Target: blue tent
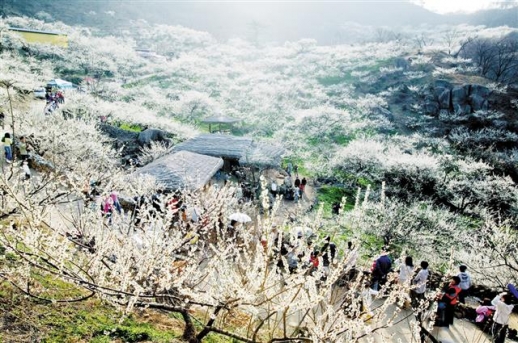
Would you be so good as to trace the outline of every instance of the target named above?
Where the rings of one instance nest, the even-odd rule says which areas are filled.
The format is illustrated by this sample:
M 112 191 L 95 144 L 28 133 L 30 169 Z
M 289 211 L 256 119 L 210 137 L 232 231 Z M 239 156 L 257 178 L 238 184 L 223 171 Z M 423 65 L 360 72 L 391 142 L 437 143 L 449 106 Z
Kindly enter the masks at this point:
M 52 80 L 47 83 L 47 87 L 52 87 L 60 89 L 72 89 L 76 88 L 73 83 L 60 79 L 56 79 Z

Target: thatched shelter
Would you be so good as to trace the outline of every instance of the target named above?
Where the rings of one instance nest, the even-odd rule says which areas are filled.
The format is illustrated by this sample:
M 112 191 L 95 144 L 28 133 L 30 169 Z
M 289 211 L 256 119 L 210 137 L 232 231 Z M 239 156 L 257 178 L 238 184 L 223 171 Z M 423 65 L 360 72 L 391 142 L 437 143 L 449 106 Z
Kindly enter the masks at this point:
M 228 170 L 231 165 L 246 165 L 260 168 L 273 167 L 279 167 L 281 163 L 281 158 L 285 150 L 280 146 L 260 142 L 256 142 L 250 138 L 240 137 L 218 134 L 204 134 L 191 139 L 175 146 L 174 151 L 188 151 L 200 154 L 223 158 L 225 162 L 225 169 Z
M 251 145 L 247 150 L 244 156 L 239 159 L 239 164 L 243 166 L 253 166 L 263 168 L 278 168 L 281 164 L 281 160 L 282 156 L 285 152 L 285 150 L 282 146 L 278 145 L 274 145 L 261 142 L 257 142 L 253 141 Z
M 170 191 L 187 188 L 193 190 L 201 188 L 206 184 L 223 165 L 223 160 L 220 158 L 199 154 L 187 151 L 180 151 L 166 155 L 139 169 L 136 173 L 142 175 L 146 174 L 155 177 L 158 182 L 163 185 L 164 189 Z
M 212 133 L 212 125 L 218 125 L 218 129 L 221 133 L 221 125 L 227 125 L 231 126 L 235 123 L 239 122 L 240 120 L 235 118 L 223 116 L 221 115 L 219 116 L 214 116 L 206 118 L 205 118 L 200 122 L 203 123 L 209 124 L 209 132 Z

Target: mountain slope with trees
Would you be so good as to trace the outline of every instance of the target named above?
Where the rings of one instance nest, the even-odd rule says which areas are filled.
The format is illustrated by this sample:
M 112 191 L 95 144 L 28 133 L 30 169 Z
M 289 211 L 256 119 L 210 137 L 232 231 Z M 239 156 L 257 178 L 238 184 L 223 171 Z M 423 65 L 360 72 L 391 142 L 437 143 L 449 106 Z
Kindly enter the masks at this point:
M 362 42 L 373 39 L 376 33 L 369 29 L 370 26 L 398 31 L 405 26 L 417 27 L 421 25 L 435 26 L 468 23 L 472 25 L 485 25 L 490 27 L 507 26 L 516 27 L 516 8 L 495 9 L 468 15 L 439 15 L 409 2 L 376 2 L 294 3 L 249 2 L 243 3 L 235 2 L 229 3 L 149 2 L 112 0 L 87 2 L 78 0 L 64 2 L 49 0 L 32 1 L 28 0 L 4 0 L 0 6 L 0 14 L 4 16 L 9 15 L 34 17 L 46 20 L 60 21 L 70 25 L 81 25 L 99 29 L 104 34 L 118 34 L 122 31 L 131 31 L 138 20 L 145 20 L 151 24 L 180 25 L 207 32 L 221 41 L 233 38 L 242 38 L 257 42 L 266 43 L 272 41 L 279 43 L 307 38 L 314 38 L 321 44 L 337 44 Z
M 356 342 L 409 319 L 415 340 L 429 328 L 413 314 L 426 314 L 436 295 L 432 291 L 415 313 L 397 307 L 412 286 L 383 287 L 377 299 L 381 304 L 366 314 L 359 298 L 367 281 L 362 272 L 385 245 L 395 258 L 412 255 L 415 261 L 426 259 L 435 275 L 428 287 L 435 292 L 460 263 L 467 265 L 476 283 L 494 292 L 518 281 L 516 249 L 518 197 L 516 181 L 518 131 L 514 78 L 498 78 L 496 59 L 485 70 L 476 46 L 513 48 L 515 30 L 507 27 L 487 28 L 464 25 L 413 29 L 399 35 L 378 30 L 378 41 L 355 45 L 319 46 L 315 40 L 305 39 L 276 46 L 261 46 L 238 38 L 222 43 L 208 33 L 180 27 L 137 22 L 130 30 L 107 36 L 89 28 L 10 16 L 1 21 L 0 55 L 1 102 L 7 113 L 6 126 L 15 138 L 27 136 L 35 160 L 48 162 L 28 181 L 20 177 L 19 165 L 3 163 L 0 244 L 1 297 L 9 297 L 8 323 L 12 323 L 22 303 L 16 300 L 21 296 L 38 304 L 82 303 L 92 298 L 120 311 L 121 324 L 106 320 L 107 331 L 126 332 L 141 309 L 172 315 L 185 341 L 235 340 L 245 342 L 303 341 Z M 189 207 L 199 207 L 202 220 L 180 220 L 174 194 L 161 194 L 154 179 L 136 177 L 133 166 L 124 165 L 121 146 L 99 129 L 99 118 L 108 118 L 123 131 L 152 127 L 168 131 L 174 144 L 205 131 L 201 118 L 224 113 L 241 120 L 233 133 L 280 144 L 287 148 L 285 163 L 298 164 L 300 173 L 308 178 L 324 197 L 340 204 L 342 211 L 333 215 L 328 204 L 318 203 L 309 214 L 298 207 L 290 218 L 275 215 L 283 201 L 268 197 L 269 180 L 262 176 L 262 194 L 253 204 L 239 201 L 235 185 L 183 193 L 181 201 Z M 55 76 L 83 83 L 90 91 L 67 94 L 67 102 L 48 117 L 26 95 Z M 27 44 L 7 27 L 23 27 L 68 33 L 69 48 Z M 92 187 L 105 200 L 114 192 L 140 200 L 108 219 L 91 200 Z M 310 251 L 315 246 L 325 251 L 332 239 L 338 251 L 328 274 L 308 268 Z M 111 334 L 96 326 L 73 331 L 76 339 L 108 341 Z M 236 231 L 228 217 L 235 212 L 250 213 L 255 222 Z M 176 326 L 170 333 L 146 327 L 146 336 L 156 341 L 180 339 Z M 288 270 L 288 249 L 300 248 L 306 252 L 296 270 Z M 133 50 L 144 43 L 157 46 L 158 59 L 144 59 Z M 167 146 L 153 145 L 140 153 L 149 160 L 168 152 Z M 34 330 L 35 339 L 48 339 L 48 332 Z M 310 231 L 313 247 L 307 249 L 304 234 Z

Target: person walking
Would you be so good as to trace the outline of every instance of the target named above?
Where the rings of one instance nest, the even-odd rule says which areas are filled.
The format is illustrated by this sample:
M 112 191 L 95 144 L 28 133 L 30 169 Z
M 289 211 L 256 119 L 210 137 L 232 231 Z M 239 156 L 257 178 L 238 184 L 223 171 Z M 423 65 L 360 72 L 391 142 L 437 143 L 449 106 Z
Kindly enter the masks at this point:
M 325 237 L 325 242 L 321 250 L 322 254 L 323 268 L 324 275 L 323 276 L 323 281 L 325 281 L 330 273 L 330 266 L 333 262 L 336 256 L 336 251 L 337 249 L 335 243 L 331 242 L 331 240 L 330 236 Z
M 27 145 L 25 136 L 21 136 L 19 140 L 19 144 L 18 146 L 20 157 L 22 161 L 26 161 L 29 157 Z
M 303 193 L 304 194 L 307 183 L 307 181 L 305 177 L 301 180 L 300 188 L 299 186 L 301 194 L 301 197 Z
M 114 205 L 113 199 L 109 196 L 104 199 L 104 200 L 101 204 L 101 212 L 103 217 L 107 219 L 108 219 L 108 222 L 111 226 L 112 222 L 112 218 Z
M 287 173 L 291 178 L 291 175 L 293 171 L 293 166 L 291 162 L 288 162 L 287 164 L 287 168 L 286 169 Z
M 505 292 L 496 296 L 491 302 L 493 306 L 495 306 L 496 310 L 493 317 L 492 335 L 493 339 L 493 343 L 505 343 L 506 337 L 507 335 L 509 319 L 514 307 L 514 305 L 510 303 L 510 296 Z
M 12 142 L 11 137 L 9 133 L 5 133 L 4 138 L 3 136 L 2 141 L 4 145 L 5 158 L 7 163 L 12 163 L 12 157 L 13 159 L 12 152 Z
M 461 289 L 461 293 L 459 295 L 459 299 L 460 303 L 465 304 L 465 299 L 468 294 L 469 294 L 469 290 L 472 284 L 470 275 L 466 272 L 468 266 L 462 265 L 459 268 L 460 272 L 457 276 L 459 277 L 461 281 L 459 285 Z
M 411 256 L 407 256 L 403 265 L 402 263 L 399 269 L 399 274 L 398 279 L 400 284 L 406 284 L 410 279 L 413 274 L 414 270 L 413 260 Z
M 414 272 L 414 269 L 413 260 L 411 256 L 407 256 L 405 259 L 404 263 L 400 265 L 399 272 L 398 280 L 400 285 L 404 287 L 408 287 L 409 284 L 412 276 Z M 408 291 L 405 292 L 407 292 L 404 298 L 404 302 L 403 307 L 405 308 L 409 308 L 410 306 L 410 301 L 411 299 L 409 295 Z
M 299 188 L 301 184 L 301 182 L 298 176 L 296 176 L 296 178 L 294 182 L 294 186 L 297 188 Z
M 109 196 L 112 200 L 113 205 L 116 210 L 120 216 L 121 212 L 122 214 L 122 209 L 118 196 L 117 192 L 113 191 L 112 191 Z
M 292 244 L 289 244 L 289 250 L 286 257 L 288 263 L 288 267 L 290 274 L 292 274 L 296 272 L 298 267 L 298 253 L 296 245 Z
M 5 127 L 5 111 L 1 104 L 0 107 L 0 125 L 2 128 L 3 130 Z
M 362 313 L 367 323 L 371 323 L 370 322 L 374 315 L 371 308 L 372 306 L 374 296 L 375 298 L 379 293 L 380 292 L 371 288 L 368 282 L 364 284 L 364 288 L 362 292 L 361 293 L 362 309 Z
M 416 309 L 419 308 L 420 303 L 425 300 L 425 295 L 429 273 L 428 267 L 429 265 L 427 261 L 422 261 L 420 264 L 421 269 L 413 279 L 413 283 L 415 287 L 411 292 L 412 308 Z
M 314 250 L 314 251 L 310 253 L 309 264 L 308 274 L 311 275 L 313 275 L 316 270 L 317 272 L 320 263 L 319 259 L 320 255 L 320 253 L 318 250 Z
M 372 275 L 372 289 L 378 291 L 381 286 L 385 285 L 387 278 L 388 274 L 392 269 L 392 261 L 388 255 L 387 249 L 383 249 L 380 255 L 376 260 L 373 266 Z
M 298 187 L 294 187 L 293 191 L 294 197 L 294 202 L 297 203 L 298 203 L 298 202 L 300 198 L 300 189 Z
M 278 192 L 278 186 L 275 180 L 273 180 L 271 184 L 271 192 L 274 197 L 276 197 Z

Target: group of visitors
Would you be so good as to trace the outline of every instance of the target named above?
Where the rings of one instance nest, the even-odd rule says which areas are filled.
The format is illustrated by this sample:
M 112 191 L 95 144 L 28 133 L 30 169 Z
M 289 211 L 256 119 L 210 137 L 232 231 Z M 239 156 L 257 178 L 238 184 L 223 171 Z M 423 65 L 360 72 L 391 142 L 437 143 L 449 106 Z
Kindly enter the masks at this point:
M 460 265 L 458 274 L 451 277 L 449 282 L 436 297 L 437 305 L 437 310 L 435 321 L 436 326 L 447 328 L 454 323 L 455 313 L 458 304 L 464 304 L 472 286 L 472 280 L 466 265 Z M 491 317 L 493 322 L 491 329 L 494 343 L 504 343 L 508 328 L 509 318 L 514 306 L 511 302 L 511 297 L 506 293 L 500 293 L 492 300 L 486 299 L 476 310 L 477 315 L 476 322 L 487 326 Z M 400 264 L 397 279 L 399 284 L 411 287 L 409 297 L 404 300 L 404 307 L 418 309 L 425 303 L 425 295 L 430 274 L 427 261 L 421 261 L 419 270 L 415 269 L 411 255 L 407 256 L 404 262 Z M 393 272 L 392 259 L 388 256 L 388 252 L 385 248 L 374 262 L 371 271 L 371 291 L 365 291 L 363 297 L 370 298 L 378 294 L 380 287 L 386 285 L 389 279 L 389 274 Z M 420 315 L 417 320 L 421 320 Z
M 47 87 L 45 97 L 46 103 L 44 111 L 45 114 L 49 114 L 53 112 L 55 110 L 59 108 L 59 105 L 64 103 L 65 101 L 65 97 L 63 92 L 58 90 L 59 91 L 54 91 L 51 87 Z
M 120 214 L 122 213 L 122 209 L 118 196 L 116 192 L 112 191 L 109 195 L 102 200 L 101 205 L 101 212 L 104 218 L 105 217 L 108 221 L 110 225 L 112 222 L 112 217 L 115 209 L 119 215 Z
M 253 201 L 255 196 L 251 184 L 247 182 L 241 182 L 236 188 L 236 196 L 239 202 L 242 203 L 246 202 Z
M 303 194 L 304 194 L 307 183 L 307 181 L 305 177 L 303 177 L 301 181 L 298 176 L 297 174 L 294 183 L 294 191 L 297 192 L 297 188 L 300 193 L 301 198 Z
M 477 315 L 475 321 L 478 326 L 483 330 L 490 328 L 490 333 L 493 338 L 493 343 L 504 343 L 506 339 L 509 328 L 510 317 L 515 305 L 511 303 L 512 296 L 506 292 L 504 292 L 496 295 L 492 300 L 487 298 L 480 302 L 480 304 L 476 309 L 476 313 Z
M 21 167 L 23 174 L 23 178 L 26 180 L 30 179 L 31 175 L 31 171 L 28 164 L 29 156 L 29 149 L 26 138 L 25 136 L 20 136 L 16 145 L 18 152 L 18 156 L 21 161 Z M 13 149 L 15 145 L 12 138 L 10 133 L 5 133 L 1 140 L 3 144 L 5 161 L 9 164 L 13 163 L 15 155 Z
M 270 192 L 274 197 L 278 195 L 283 195 L 286 200 L 292 200 L 297 203 L 302 197 L 303 193 L 304 194 L 307 183 L 307 180 L 304 176 L 301 181 L 298 175 L 296 177 L 293 183 L 290 175 L 284 179 L 283 184 L 279 185 L 276 180 L 273 180 L 270 185 Z
M 291 178 L 292 174 L 293 172 L 297 178 L 298 176 L 298 166 L 296 165 L 294 165 L 290 162 L 288 162 L 285 170 L 289 177 L 290 176 Z
M 429 265 L 427 261 L 421 261 L 418 269 L 414 264 L 412 257 L 408 256 L 399 263 L 393 261 L 389 254 L 388 248 L 384 248 L 374 261 L 370 273 L 370 281 L 360 295 L 367 320 L 374 315 L 370 307 L 374 297 L 386 287 L 404 287 L 408 292 L 402 302 L 404 308 L 418 311 L 417 319 L 421 321 L 421 314 L 429 304 L 425 295 L 430 277 Z M 274 236 L 273 243 L 273 262 L 278 273 L 294 274 L 302 269 L 304 274 L 315 276 L 318 284 L 328 279 L 333 261 L 338 255 L 336 244 L 332 242 L 330 236 L 317 243 L 317 236 L 310 232 L 298 231 L 292 235 L 283 233 L 274 228 L 272 232 Z M 186 241 L 194 244 L 203 233 L 203 228 L 209 224 L 203 210 L 199 211 L 195 206 L 191 206 L 190 215 L 180 195 L 175 193 L 172 197 L 158 194 L 150 198 L 142 197 L 136 198 L 136 220 L 141 222 L 143 213 L 139 213 L 149 201 L 157 211 L 170 210 L 174 212 L 174 221 L 186 228 L 191 235 Z M 466 265 L 460 265 L 458 274 L 451 276 L 450 281 L 435 298 L 437 309 L 435 325 L 447 328 L 454 324 L 454 315 L 459 303 L 465 303 L 472 286 L 472 280 Z M 502 292 L 491 301 L 487 300 L 477 309 L 477 323 L 488 322 L 492 317 L 492 333 L 495 343 L 504 343 L 508 328 L 509 317 L 513 308 L 510 296 Z M 101 213 L 110 223 L 115 212 L 121 213 L 121 207 L 117 194 L 112 192 L 101 201 Z M 238 222 L 233 220 L 226 224 L 221 214 L 217 226 L 226 238 L 236 239 Z M 91 186 L 91 192 L 97 192 L 97 187 L 95 183 Z M 353 251 L 352 245 L 349 241 L 348 250 Z M 354 269 L 355 258 L 352 266 L 349 262 L 345 263 Z M 262 245 L 266 244 L 262 238 Z M 164 199 L 170 199 L 166 203 Z
M 330 267 L 337 254 L 337 248 L 335 243 L 331 242 L 331 237 L 327 236 L 320 245 L 315 243 L 316 236 L 310 232 L 305 235 L 302 231 L 298 231 L 295 237 L 285 234 L 280 233 L 274 227 L 274 238 L 273 242 L 274 246 L 273 250 L 275 255 L 274 257 L 279 273 L 286 270 L 285 261 L 287 262 L 289 274 L 297 272 L 300 268 L 305 269 L 308 275 L 314 275 L 320 270 L 320 280 L 325 281 L 330 272 Z
M 86 199 L 87 203 L 91 204 L 90 208 L 97 209 L 100 207 L 100 211 L 103 218 L 105 218 L 110 225 L 112 222 L 112 218 L 115 211 L 119 214 L 122 214 L 122 209 L 117 192 L 112 191 L 107 195 L 105 197 L 101 197 L 103 190 L 101 187 L 102 182 L 94 179 L 90 179 L 89 182 L 85 183 L 84 187 L 82 191 Z

